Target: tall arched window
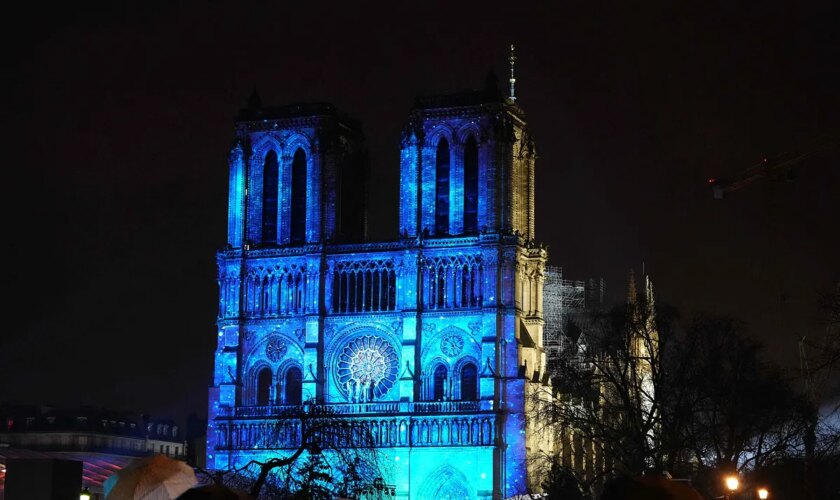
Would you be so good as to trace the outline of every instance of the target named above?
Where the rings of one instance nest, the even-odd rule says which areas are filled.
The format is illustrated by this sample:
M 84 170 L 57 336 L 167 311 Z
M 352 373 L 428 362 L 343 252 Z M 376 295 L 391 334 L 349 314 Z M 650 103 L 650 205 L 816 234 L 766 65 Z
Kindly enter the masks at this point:
M 302 149 L 298 149 L 293 158 L 291 173 L 291 193 L 290 224 L 290 239 L 291 243 L 305 243 L 306 219 L 306 177 L 307 173 L 306 164 L 306 155 Z
M 262 243 L 277 243 L 278 185 L 279 165 L 277 155 L 274 151 L 269 151 L 264 160 L 263 173 L 262 216 Z
M 464 232 L 469 233 L 476 232 L 478 228 L 478 150 L 476 141 L 474 137 L 470 136 L 467 141 L 464 148 Z
M 447 373 L 446 367 L 442 365 L 438 365 L 434 372 L 433 391 L 433 401 L 442 401 L 444 398 L 446 393 Z
M 298 405 L 302 403 L 302 375 L 300 369 L 296 367 L 292 367 L 286 372 L 285 379 L 285 399 L 284 403 L 288 405 Z
M 476 366 L 472 363 L 467 363 L 462 367 L 461 371 L 460 388 L 462 400 L 473 401 L 478 400 L 477 381 L 477 371 Z
M 259 371 L 257 379 L 257 396 L 256 401 L 258 406 L 265 406 L 269 404 L 270 400 L 270 391 L 272 380 L 272 374 L 269 368 L 265 367 Z
M 435 225 L 435 234 L 447 234 L 449 229 L 449 200 L 450 184 L 449 180 L 450 172 L 450 158 L 449 145 L 445 138 L 441 138 L 438 144 L 436 156 Z

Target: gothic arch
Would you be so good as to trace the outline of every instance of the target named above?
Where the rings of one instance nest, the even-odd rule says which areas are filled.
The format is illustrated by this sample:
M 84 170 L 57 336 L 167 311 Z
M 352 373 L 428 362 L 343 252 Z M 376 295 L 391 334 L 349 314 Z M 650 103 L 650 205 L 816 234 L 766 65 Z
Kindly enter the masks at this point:
M 308 210 L 308 189 L 311 184 L 309 179 L 310 173 L 311 157 L 303 147 L 296 147 L 293 151 L 289 168 L 289 216 L 290 230 L 289 237 L 291 243 L 305 243 L 307 239 L 306 235 Z
M 478 213 L 480 185 L 480 157 L 478 140 L 473 132 L 468 132 L 460 149 L 460 154 L 462 155 L 463 177 L 463 231 L 466 233 L 475 233 L 478 229 Z
M 296 390 L 301 397 L 302 395 L 303 369 L 302 364 L 296 360 L 287 359 L 281 363 L 280 367 L 276 370 L 275 381 L 276 392 L 275 399 L 276 404 L 283 404 L 285 405 L 302 403 L 302 399 L 299 401 L 289 401 L 290 389 L 288 385 L 289 381 L 289 373 L 296 369 L 300 378 L 297 382 L 298 386 Z
M 463 348 L 461 352 L 450 358 L 457 359 L 464 355 L 468 355 L 471 353 L 478 358 L 481 351 L 481 347 L 480 342 L 475 339 L 471 333 L 457 326 L 450 325 L 431 335 L 423 338 L 423 346 L 421 350 L 421 359 L 425 366 L 427 357 L 433 357 L 438 356 L 439 344 L 446 334 L 452 334 L 464 340 Z
M 450 234 L 453 230 L 452 224 L 453 196 L 454 173 L 456 162 L 453 162 L 453 156 L 454 148 L 451 140 L 441 136 L 434 147 L 434 176 L 435 180 L 434 185 L 435 200 L 434 211 L 434 231 L 436 235 Z
M 451 398 L 451 371 L 448 365 L 444 363 L 436 363 L 431 370 L 431 375 L 429 378 L 430 387 L 429 396 L 432 401 L 443 401 Z
M 264 159 L 268 152 L 273 150 L 278 156 L 278 158 L 282 158 L 283 154 L 283 150 L 280 139 L 275 134 L 269 133 L 262 133 L 253 141 L 252 148 L 252 158 L 261 160 Z
M 452 377 L 452 367 L 449 361 L 442 356 L 437 354 L 430 359 L 425 361 L 423 365 L 423 370 L 420 375 L 421 377 L 421 400 L 428 401 L 432 401 L 436 400 L 435 395 L 435 374 L 439 367 L 443 367 L 447 373 L 447 377 Z
M 480 399 L 479 374 L 479 362 L 470 356 L 464 356 L 456 362 L 455 367 L 452 372 L 453 384 L 453 392 L 456 400 L 476 400 Z M 466 366 L 471 366 L 472 371 L 470 380 L 466 380 L 464 370 Z M 464 395 L 465 382 L 471 386 L 472 393 Z
M 274 390 L 273 383 L 273 374 L 270 367 L 263 367 L 256 372 L 256 382 L 255 403 L 259 406 L 267 406 L 272 403 Z
M 259 379 L 260 373 L 265 369 L 269 370 L 269 372 L 273 373 L 270 365 L 263 360 L 259 360 L 251 365 L 247 372 L 245 383 L 245 393 L 242 398 L 244 403 L 248 405 L 257 405 Z
M 251 346 L 243 356 L 245 366 L 250 370 L 258 364 L 263 363 L 269 366 L 275 365 L 279 362 L 280 366 L 289 361 L 297 361 L 302 362 L 303 358 L 303 346 L 298 340 L 293 338 L 293 334 L 297 328 L 295 323 L 283 324 L 282 330 L 275 330 L 269 332 Z M 286 343 L 287 349 L 286 354 L 275 362 L 266 359 L 265 349 L 270 339 L 275 337 L 279 337 Z
M 454 364 L 452 372 L 453 376 L 460 379 L 464 366 L 468 364 L 473 364 L 477 370 L 480 365 L 477 359 L 470 355 L 465 355 L 456 360 Z
M 425 478 L 421 484 L 417 498 L 426 498 L 440 500 L 474 500 L 476 496 L 471 484 L 464 474 L 450 465 L 443 465 Z
M 280 161 L 279 156 L 274 149 L 269 149 L 262 162 L 262 180 L 261 207 L 262 213 L 261 220 L 262 224 L 261 233 L 261 240 L 263 244 L 276 244 L 277 240 L 278 205 L 279 198 L 280 176 Z
M 475 140 L 477 145 L 480 146 L 482 141 L 481 140 L 482 136 L 480 126 L 473 122 L 467 122 L 457 129 L 455 136 L 459 145 L 465 145 L 471 135 Z
M 450 146 L 450 150 L 455 143 L 456 135 L 455 129 L 446 123 L 440 123 L 432 128 L 430 132 L 426 134 L 425 141 L 425 145 L 432 148 L 437 148 L 438 144 L 442 138 L 446 139 Z
M 263 193 L 264 164 L 267 156 L 272 151 L 277 155 L 279 168 L 278 177 L 282 172 L 282 149 L 276 135 L 271 133 L 261 133 L 254 137 L 249 160 L 248 176 L 250 185 L 249 190 L 254 195 L 249 198 L 247 210 L 251 221 L 255 225 L 247 229 L 247 238 L 259 242 L 263 241 Z
M 302 360 L 290 359 L 284 359 L 280 364 L 276 371 L 275 377 L 275 381 L 278 385 L 282 385 L 284 379 L 289 370 L 296 368 L 300 370 L 302 375 L 303 371 Z
M 283 148 L 289 157 L 289 160 L 297 149 L 302 149 L 309 159 L 312 153 L 312 140 L 308 137 L 299 133 L 293 133 L 287 137 L 283 143 Z

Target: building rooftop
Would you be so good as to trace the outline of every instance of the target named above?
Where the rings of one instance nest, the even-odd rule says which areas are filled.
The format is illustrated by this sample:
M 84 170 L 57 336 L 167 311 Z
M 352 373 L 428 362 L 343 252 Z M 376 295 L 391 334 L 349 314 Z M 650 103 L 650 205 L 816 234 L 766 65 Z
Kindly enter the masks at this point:
M 253 93 L 249 99 L 246 107 L 241 109 L 237 118 L 237 122 L 252 122 L 315 117 L 330 117 L 357 133 L 361 133 L 361 125 L 359 121 L 349 115 L 338 110 L 333 104 L 325 102 L 304 102 L 278 106 L 264 106 L 259 96 Z
M 485 79 L 484 86 L 481 90 L 470 89 L 425 96 L 417 96 L 412 110 L 420 110 L 449 108 L 470 107 L 495 104 L 504 106 L 517 115 L 524 117 L 522 109 L 503 93 L 499 86 L 498 77 L 491 71 Z
M 183 441 L 183 431 L 172 419 L 153 419 L 148 416 L 91 407 L 84 407 L 73 409 L 66 409 L 47 406 L 19 405 L 0 407 L 0 423 L 0 434 L 28 432 L 93 432 L 105 434 L 172 441 Z

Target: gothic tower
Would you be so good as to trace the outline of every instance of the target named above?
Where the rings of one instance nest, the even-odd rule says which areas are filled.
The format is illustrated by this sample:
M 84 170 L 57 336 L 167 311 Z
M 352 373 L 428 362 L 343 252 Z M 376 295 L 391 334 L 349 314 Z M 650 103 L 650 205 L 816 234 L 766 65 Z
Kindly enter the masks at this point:
M 229 246 L 218 254 L 220 295 L 215 372 L 208 428 L 208 468 L 227 469 L 258 459 L 290 454 L 301 445 L 298 424 L 283 416 L 282 410 L 312 399 L 330 407 L 350 425 L 376 436 L 377 448 L 392 466 L 382 473 L 400 498 L 507 498 L 540 483 L 528 474 L 528 458 L 546 444 L 526 423 L 526 405 L 532 388 L 546 381 L 543 335 L 542 290 L 546 250 L 534 242 L 534 147 L 521 109 L 499 91 L 494 77 L 482 89 L 416 99 L 401 143 L 399 241 L 362 242 L 365 162 L 359 126 L 329 105 L 301 105 L 278 108 L 251 107 L 240 116 L 230 160 Z
M 493 73 L 487 77 L 484 90 L 422 98 L 418 99 L 403 133 L 401 154 L 400 205 L 400 233 L 413 237 L 419 233 L 437 236 L 513 232 L 528 240 L 534 240 L 534 143 L 527 130 L 522 110 L 503 96 Z

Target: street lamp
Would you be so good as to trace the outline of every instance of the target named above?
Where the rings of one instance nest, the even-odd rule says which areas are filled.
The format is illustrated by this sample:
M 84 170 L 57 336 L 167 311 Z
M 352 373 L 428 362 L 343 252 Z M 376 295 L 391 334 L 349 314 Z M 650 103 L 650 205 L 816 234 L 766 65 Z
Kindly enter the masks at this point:
M 725 484 L 728 491 L 725 497 L 726 500 L 730 500 L 730 495 L 736 492 L 740 486 L 740 482 L 737 475 L 728 475 L 725 479 Z
M 763 500 L 767 500 L 769 497 L 769 492 L 767 488 L 758 488 L 757 492 L 759 499 Z
M 88 487 L 84 487 L 80 494 L 80 500 L 90 500 L 92 499 L 92 495 Z

